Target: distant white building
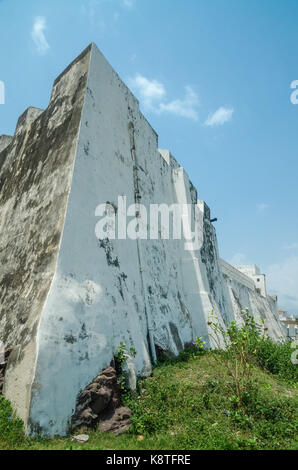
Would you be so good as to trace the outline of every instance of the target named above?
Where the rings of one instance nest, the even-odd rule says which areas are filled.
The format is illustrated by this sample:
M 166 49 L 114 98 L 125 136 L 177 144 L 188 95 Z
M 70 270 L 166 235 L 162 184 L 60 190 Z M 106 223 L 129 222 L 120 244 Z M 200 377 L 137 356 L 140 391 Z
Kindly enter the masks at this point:
M 266 278 L 265 274 L 261 274 L 260 268 L 253 264 L 254 265 L 247 265 L 237 266 L 236 268 L 241 272 L 249 277 L 254 281 L 255 287 L 261 294 L 262 296 L 267 297 Z
M 294 315 L 290 315 L 284 310 L 280 310 L 278 311 L 279 315 L 279 318 L 282 323 L 286 329 L 287 333 L 287 336 L 291 338 L 297 338 L 298 334 L 298 320 Z

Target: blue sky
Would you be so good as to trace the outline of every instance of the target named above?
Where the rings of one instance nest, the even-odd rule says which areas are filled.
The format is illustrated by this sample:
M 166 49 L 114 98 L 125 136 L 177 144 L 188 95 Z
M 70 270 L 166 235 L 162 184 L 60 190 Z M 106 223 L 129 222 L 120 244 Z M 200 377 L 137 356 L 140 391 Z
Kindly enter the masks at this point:
M 91 42 L 95 42 L 122 78 L 133 90 L 140 101 L 143 112 L 159 135 L 159 147 L 169 149 L 185 169 L 198 189 L 199 198 L 207 202 L 218 221 L 216 225 L 221 256 L 233 264 L 257 263 L 267 275 L 269 291 L 279 295 L 281 307 L 298 313 L 298 195 L 297 186 L 298 106 L 291 103 L 291 83 L 298 78 L 298 30 L 297 26 L 298 0 L 19 0 L 0 0 L 0 79 L 5 85 L 5 104 L 0 106 L 0 134 L 13 134 L 18 116 L 29 106 L 46 108 L 55 77 Z

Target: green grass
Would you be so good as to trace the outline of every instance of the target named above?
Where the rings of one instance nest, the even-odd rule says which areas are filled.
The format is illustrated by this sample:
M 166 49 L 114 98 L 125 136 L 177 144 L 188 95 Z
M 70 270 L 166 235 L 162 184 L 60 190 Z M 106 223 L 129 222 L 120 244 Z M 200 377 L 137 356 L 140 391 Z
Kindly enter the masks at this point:
M 161 364 L 155 368 L 153 376 L 139 383 L 139 392 L 134 396 L 124 396 L 124 403 L 133 410 L 132 427 L 130 432 L 117 437 L 112 434 L 104 434 L 94 431 L 87 432 L 91 439 L 84 445 L 73 442 L 70 437 L 49 439 L 26 438 L 23 434 L 21 421 L 13 417 L 9 403 L 0 397 L 0 449 L 71 449 L 75 450 L 84 449 L 108 450 L 137 449 L 161 450 L 222 449 L 230 450 L 249 449 L 297 449 L 297 393 L 293 372 L 287 377 L 280 372 L 285 368 L 277 367 L 276 371 L 268 372 L 272 366 L 268 351 L 263 354 L 265 358 L 261 368 L 257 357 L 252 369 L 252 380 L 249 390 L 245 395 L 242 407 L 237 406 L 231 393 L 231 379 L 228 375 L 225 365 L 225 355 L 220 352 L 205 352 L 197 354 L 185 354 L 173 362 Z M 143 436 L 143 440 L 138 440 L 139 436 Z M 297 379 L 297 368 L 295 372 Z

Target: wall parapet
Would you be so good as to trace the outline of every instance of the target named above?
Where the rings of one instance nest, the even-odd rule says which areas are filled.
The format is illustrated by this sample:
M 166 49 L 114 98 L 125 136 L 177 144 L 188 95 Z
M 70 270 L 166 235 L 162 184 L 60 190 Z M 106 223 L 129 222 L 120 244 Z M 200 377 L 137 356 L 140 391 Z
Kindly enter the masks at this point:
M 245 286 L 250 289 L 255 290 L 255 285 L 253 280 L 238 270 L 228 263 L 222 259 L 220 260 L 223 273 L 230 277 L 234 280 Z

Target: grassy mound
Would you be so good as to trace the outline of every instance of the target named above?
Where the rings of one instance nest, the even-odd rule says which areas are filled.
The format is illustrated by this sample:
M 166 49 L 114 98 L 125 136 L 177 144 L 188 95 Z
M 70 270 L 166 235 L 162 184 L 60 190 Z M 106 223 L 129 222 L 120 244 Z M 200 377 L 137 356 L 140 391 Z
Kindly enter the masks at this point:
M 9 403 L 0 397 L 0 449 L 133 449 L 168 450 L 188 449 L 297 449 L 295 438 L 297 430 L 297 367 L 290 363 L 290 345 L 273 346 L 269 339 L 269 344 L 262 344 L 254 353 L 250 366 L 250 376 L 243 393 L 241 404 L 233 391 L 234 381 L 230 373 L 231 357 L 228 352 L 216 351 L 186 351 L 176 361 L 159 364 L 155 369 L 152 377 L 140 381 L 137 394 L 124 394 L 124 403 L 133 410 L 132 427 L 131 431 L 118 437 L 93 431 L 88 433 L 90 437 L 89 442 L 83 445 L 72 442 L 71 438 L 40 439 L 26 438 L 23 434 L 21 421 L 14 417 Z

